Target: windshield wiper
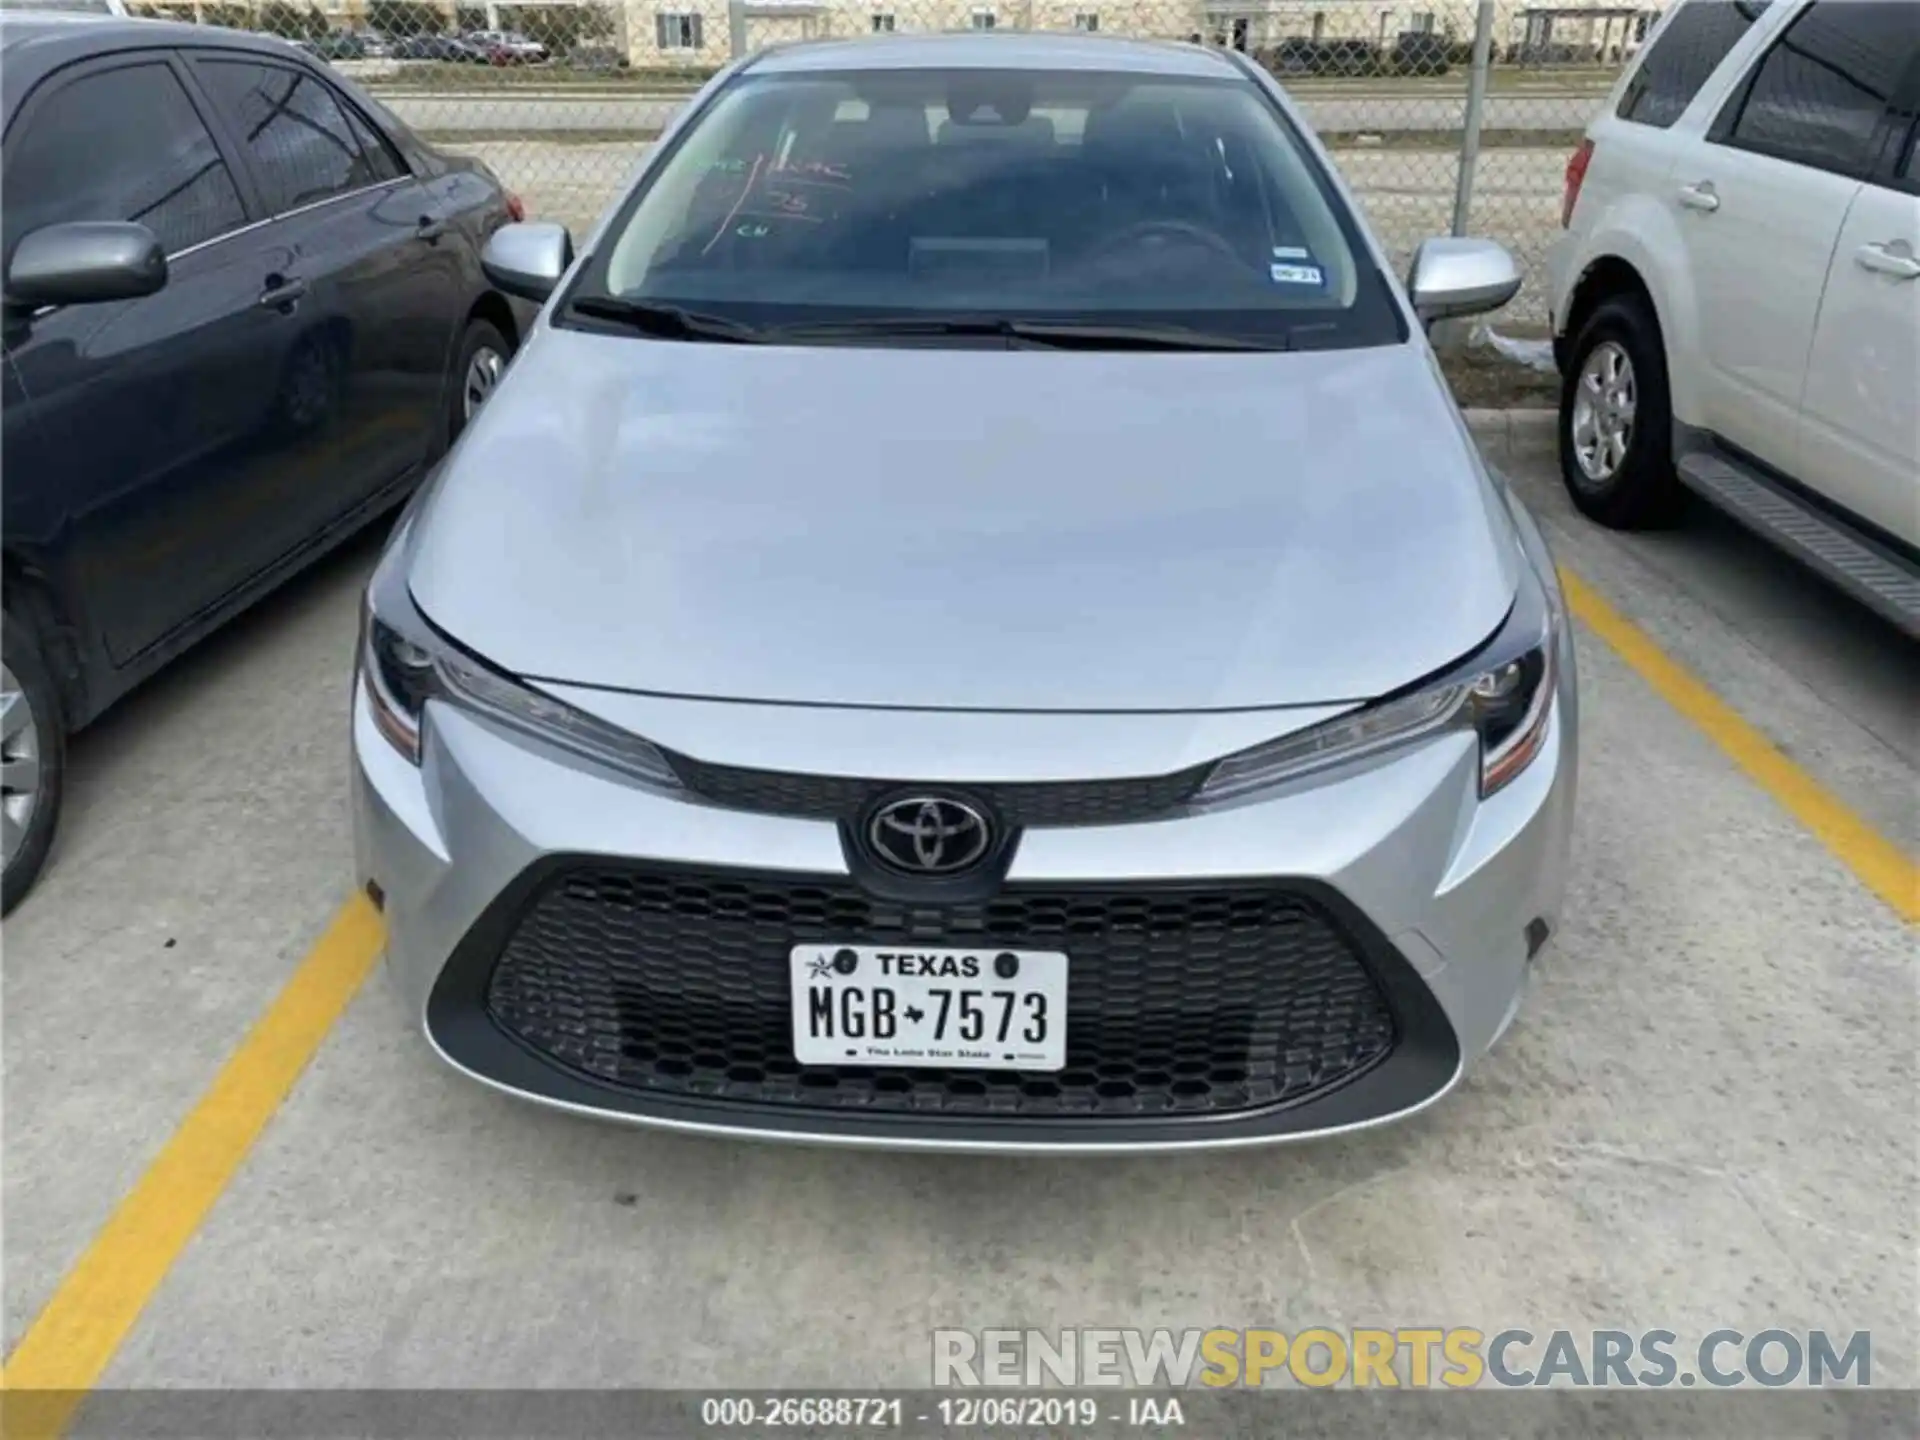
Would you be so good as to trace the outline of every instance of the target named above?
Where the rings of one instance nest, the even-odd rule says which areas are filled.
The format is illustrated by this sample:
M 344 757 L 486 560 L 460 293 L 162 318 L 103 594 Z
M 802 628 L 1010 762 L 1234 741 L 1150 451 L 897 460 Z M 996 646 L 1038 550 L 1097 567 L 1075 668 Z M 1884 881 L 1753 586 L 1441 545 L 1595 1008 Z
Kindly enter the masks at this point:
M 988 316 L 886 316 L 785 326 L 764 333 L 763 338 L 775 341 L 800 341 L 871 337 L 974 336 L 1005 339 L 1047 348 L 1102 350 L 1232 351 L 1251 352 L 1278 351 L 1290 348 L 1283 338 L 1253 340 L 1177 325 L 1025 320 Z
M 691 311 L 676 305 L 603 296 L 588 295 L 575 298 L 567 307 L 569 312 L 598 320 L 611 321 L 646 334 L 667 338 L 728 343 L 763 343 L 768 334 L 756 327 L 723 317 Z

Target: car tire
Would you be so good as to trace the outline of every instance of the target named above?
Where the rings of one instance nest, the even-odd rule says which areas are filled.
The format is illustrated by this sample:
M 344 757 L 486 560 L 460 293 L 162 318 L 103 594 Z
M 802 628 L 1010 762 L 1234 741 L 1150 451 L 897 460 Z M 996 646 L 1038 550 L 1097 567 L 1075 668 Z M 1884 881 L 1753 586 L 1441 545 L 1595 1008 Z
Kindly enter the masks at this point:
M 447 433 L 449 443 L 458 436 L 498 381 L 513 352 L 513 346 L 491 322 L 476 318 L 468 323 L 456 354 L 451 376 Z M 480 385 L 480 393 L 475 393 L 475 385 Z
M 6 841 L 3 872 L 0 876 L 0 913 L 10 912 L 31 888 L 44 865 L 53 842 L 63 795 L 65 736 L 53 683 L 35 635 L 8 607 L 3 613 L 3 631 L 0 635 L 0 776 L 0 798 Z M 22 794 L 15 789 L 31 778 L 31 788 Z
M 1649 303 L 1639 295 L 1618 294 L 1604 300 L 1591 311 L 1574 338 L 1563 373 L 1558 429 L 1561 475 L 1575 506 L 1586 515 L 1611 528 L 1627 530 L 1659 528 L 1672 524 L 1685 510 L 1688 495 L 1675 474 L 1672 453 L 1673 422 L 1664 341 Z

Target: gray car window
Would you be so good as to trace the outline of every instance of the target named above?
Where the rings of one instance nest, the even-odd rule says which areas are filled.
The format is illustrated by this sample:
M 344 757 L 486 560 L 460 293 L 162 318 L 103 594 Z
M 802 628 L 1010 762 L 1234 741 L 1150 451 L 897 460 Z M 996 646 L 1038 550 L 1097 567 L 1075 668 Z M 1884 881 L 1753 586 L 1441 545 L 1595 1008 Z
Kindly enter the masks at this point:
M 616 296 L 745 314 L 764 323 L 830 321 L 883 313 L 945 317 L 960 313 L 1151 320 L 1320 346 L 1389 343 L 1399 332 L 1390 297 L 1353 220 L 1298 135 L 1255 85 L 1237 80 L 1094 71 L 901 69 L 743 78 L 720 95 L 610 224 L 607 243 L 583 283 Z
M 213 59 L 200 61 L 199 73 L 228 114 L 259 171 L 271 208 L 278 214 L 374 184 L 382 177 L 368 159 L 333 93 L 317 76 L 289 67 L 246 61 Z
M 0 175 L 0 211 L 4 211 L 4 247 L 9 256 L 18 237 L 49 224 L 88 220 L 125 220 L 146 224 L 169 254 L 206 241 L 247 223 L 243 203 L 212 137 L 169 65 L 152 62 L 93 72 L 64 85 L 31 110 Z
M 1864 174 L 1875 156 L 1873 143 L 1890 95 L 1920 47 L 1920 5 L 1905 3 L 1862 3 L 1858 0 L 1821 0 L 1801 15 L 1767 53 L 1749 83 L 1728 137 L 1731 144 L 1848 176 Z
M 349 126 L 357 140 L 377 182 L 396 178 L 407 172 L 405 165 L 388 141 L 358 109 L 348 101 L 342 100 L 340 104 Z
M 1620 118 L 1660 128 L 1670 127 L 1766 7 L 1770 0 L 1687 0 L 1662 29 L 1623 93 L 1616 112 Z

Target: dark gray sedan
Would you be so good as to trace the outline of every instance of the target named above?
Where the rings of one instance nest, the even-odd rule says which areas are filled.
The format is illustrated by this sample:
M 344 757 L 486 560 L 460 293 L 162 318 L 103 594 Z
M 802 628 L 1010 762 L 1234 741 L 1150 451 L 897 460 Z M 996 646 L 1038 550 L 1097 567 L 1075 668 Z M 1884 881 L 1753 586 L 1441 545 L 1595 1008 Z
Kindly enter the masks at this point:
M 61 798 L 63 738 L 209 630 L 403 498 L 489 390 L 518 342 L 521 320 L 480 271 L 479 246 L 520 207 L 483 166 L 435 153 L 356 88 L 287 43 L 227 30 L 104 18 L 14 14 L 0 21 L 0 89 L 4 89 L 4 669 L 0 671 L 4 902 L 12 907 L 47 857 Z

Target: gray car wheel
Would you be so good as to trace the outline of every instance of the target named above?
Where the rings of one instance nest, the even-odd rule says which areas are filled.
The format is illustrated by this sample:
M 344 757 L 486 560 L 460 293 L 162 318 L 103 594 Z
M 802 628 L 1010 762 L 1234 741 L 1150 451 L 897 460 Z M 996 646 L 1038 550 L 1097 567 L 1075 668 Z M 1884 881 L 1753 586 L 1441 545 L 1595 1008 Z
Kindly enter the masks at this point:
M 505 368 L 506 356 L 490 345 L 483 345 L 473 353 L 468 362 L 461 393 L 463 420 L 469 421 L 493 390 Z
M 49 675 L 31 632 L 8 611 L 4 618 L 4 635 L 0 652 L 0 865 L 1 909 L 10 911 L 35 882 L 51 847 L 63 792 L 64 736 Z
M 475 318 L 468 323 L 452 371 L 452 392 L 446 430 L 449 440 L 459 434 L 479 411 L 501 380 L 513 352 L 513 346 L 491 322 Z

